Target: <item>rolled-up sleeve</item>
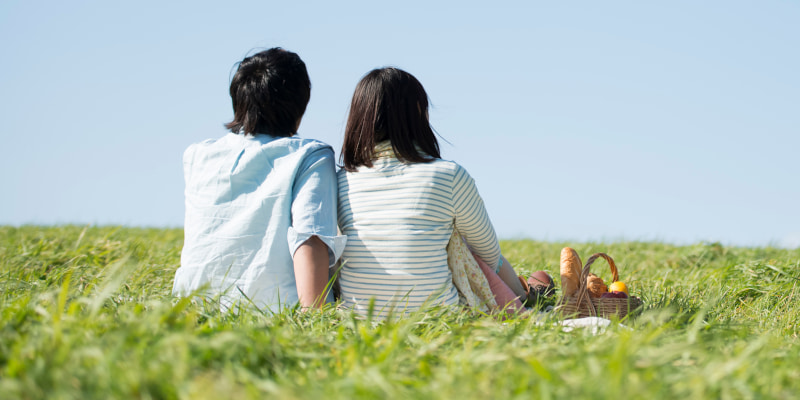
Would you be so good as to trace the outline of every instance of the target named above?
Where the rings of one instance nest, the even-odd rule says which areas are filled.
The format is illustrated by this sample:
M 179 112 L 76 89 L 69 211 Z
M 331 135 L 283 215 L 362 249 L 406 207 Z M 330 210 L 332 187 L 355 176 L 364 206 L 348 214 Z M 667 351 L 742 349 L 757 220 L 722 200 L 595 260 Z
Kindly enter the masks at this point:
M 338 186 L 335 172 L 334 151 L 329 147 L 323 147 L 315 150 L 306 156 L 305 160 L 300 166 L 293 187 L 291 213 L 292 221 L 287 233 L 289 246 L 292 256 L 300 245 L 313 236 L 319 237 L 328 247 L 329 259 L 329 266 L 334 265 L 343 252 L 346 242 L 346 236 L 337 235 L 337 208 Z

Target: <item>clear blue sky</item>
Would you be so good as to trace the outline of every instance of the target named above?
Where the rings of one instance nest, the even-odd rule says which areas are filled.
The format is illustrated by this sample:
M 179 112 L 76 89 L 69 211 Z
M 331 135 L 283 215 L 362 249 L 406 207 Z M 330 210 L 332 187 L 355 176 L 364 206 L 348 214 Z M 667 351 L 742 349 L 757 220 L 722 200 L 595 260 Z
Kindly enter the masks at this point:
M 261 1 L 201 2 L 13 1 L 0 2 L 0 118 L 2 122 L 0 224 L 123 224 L 139 226 L 182 226 L 183 214 L 181 155 L 188 144 L 225 134 L 222 126 L 232 115 L 227 89 L 234 64 L 254 48 L 282 47 L 297 52 L 307 64 L 312 82 L 312 97 L 299 134 L 340 146 L 350 97 L 359 78 L 372 68 L 391 65 L 408 70 L 424 84 L 432 101 L 431 119 L 435 129 L 452 145 L 442 142 L 443 157 L 461 163 L 474 176 L 500 237 L 552 240 L 656 240 L 679 243 L 718 241 L 726 244 L 800 246 L 800 5 L 797 1 L 541 2 L 401 2 Z

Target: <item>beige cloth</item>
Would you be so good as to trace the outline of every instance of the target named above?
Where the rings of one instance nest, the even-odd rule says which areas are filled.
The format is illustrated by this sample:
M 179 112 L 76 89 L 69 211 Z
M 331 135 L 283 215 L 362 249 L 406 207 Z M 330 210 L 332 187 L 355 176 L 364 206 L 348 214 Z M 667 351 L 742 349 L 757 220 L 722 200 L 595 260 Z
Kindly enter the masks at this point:
M 487 278 L 459 233 L 455 228 L 453 233 L 447 246 L 448 264 L 451 271 L 453 281 L 458 291 L 460 304 L 467 306 L 476 308 L 488 313 L 497 309 L 497 303 Z

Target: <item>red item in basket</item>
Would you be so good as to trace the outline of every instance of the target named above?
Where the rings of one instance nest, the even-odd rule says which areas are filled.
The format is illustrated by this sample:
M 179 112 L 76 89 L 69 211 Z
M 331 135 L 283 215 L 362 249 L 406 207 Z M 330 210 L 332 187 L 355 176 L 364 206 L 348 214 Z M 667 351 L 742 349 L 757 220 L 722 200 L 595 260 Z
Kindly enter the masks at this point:
M 602 295 L 601 298 L 627 298 L 628 296 L 623 292 L 617 291 L 613 291 L 615 292 L 607 292 Z

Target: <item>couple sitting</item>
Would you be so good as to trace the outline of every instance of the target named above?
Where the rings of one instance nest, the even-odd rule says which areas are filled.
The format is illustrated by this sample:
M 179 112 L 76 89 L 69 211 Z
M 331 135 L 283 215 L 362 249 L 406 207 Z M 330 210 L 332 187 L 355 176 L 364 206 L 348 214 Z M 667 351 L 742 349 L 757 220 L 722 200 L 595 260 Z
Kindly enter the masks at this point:
M 235 119 L 225 126 L 232 132 L 219 139 L 194 144 L 187 149 L 183 157 L 186 188 L 185 242 L 173 289 L 176 295 L 204 294 L 219 295 L 224 308 L 243 302 L 276 312 L 286 306 L 317 307 L 334 299 L 329 286 L 330 269 L 341 258 L 342 266 L 338 280 L 343 305 L 365 315 L 372 306 L 376 315 L 417 309 L 426 304 L 459 305 L 459 295 L 448 262 L 448 244 L 456 231 L 483 266 L 494 292 L 512 293 L 499 303 L 512 302 L 515 309 L 523 309 L 519 301 L 533 294 L 502 256 L 496 235 L 473 180 L 459 164 L 441 159 L 438 143 L 428 120 L 428 98 L 423 86 L 411 75 L 394 67 L 372 70 L 358 83 L 351 103 L 341 155 L 342 169 L 336 173 L 333 148 L 317 140 L 299 138 L 296 134 L 310 96 L 310 83 L 304 62 L 295 54 L 275 47 L 241 60 L 230 87 Z

